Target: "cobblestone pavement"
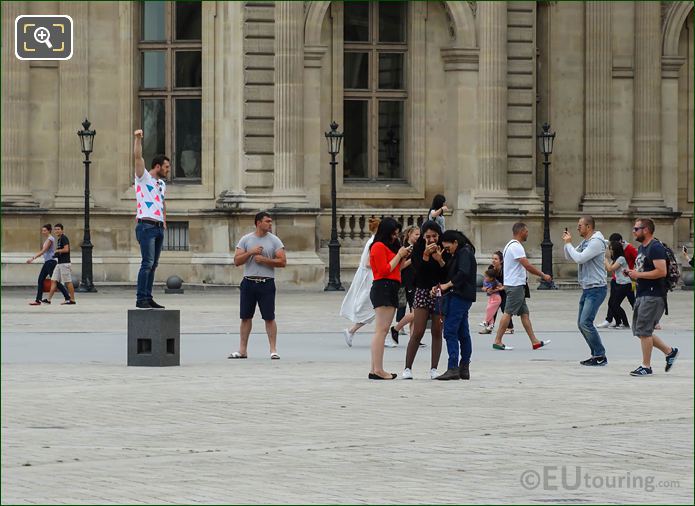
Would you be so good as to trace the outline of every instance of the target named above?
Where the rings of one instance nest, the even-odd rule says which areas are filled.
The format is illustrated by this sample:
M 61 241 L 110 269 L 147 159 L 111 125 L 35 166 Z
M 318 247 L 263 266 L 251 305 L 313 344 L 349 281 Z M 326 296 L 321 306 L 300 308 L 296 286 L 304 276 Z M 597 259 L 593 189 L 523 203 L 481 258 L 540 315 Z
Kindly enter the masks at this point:
M 189 293 L 185 299 L 160 298 L 186 307 L 182 311 L 182 340 L 189 340 L 188 351 L 183 347 L 181 368 L 125 368 L 125 309 L 132 304 L 130 293 L 116 290 L 80 297 L 76 307 L 27 307 L 25 294 L 12 290 L 2 293 L 2 504 L 181 503 L 640 503 L 693 504 L 693 294 L 673 294 L 671 316 L 664 318 L 664 337 L 682 347 L 683 354 L 670 374 L 663 373 L 663 357 L 656 351 L 652 378 L 631 378 L 626 372 L 639 363 L 639 346 L 626 332 L 603 333 L 612 358 L 608 368 L 586 369 L 576 364 L 587 352 L 573 326 L 578 292 L 532 295 L 531 312 L 538 335 L 553 337 L 550 348 L 531 353 L 524 335 L 513 335 L 514 352 L 491 352 L 488 336 L 475 336 L 472 381 L 436 382 L 426 379 L 429 348 L 419 351 L 414 381 L 368 382 L 368 331 L 347 350 L 338 331 L 345 325 L 336 315 L 340 294 L 282 294 L 278 302 L 281 361 L 267 359 L 267 343 L 261 334 L 252 336 L 251 359 L 231 362 L 221 355 L 236 347 L 236 293 Z M 386 352 L 386 370 L 402 370 L 403 346 Z M 471 323 L 484 310 L 481 300 L 473 308 Z M 195 349 L 213 347 L 214 354 Z

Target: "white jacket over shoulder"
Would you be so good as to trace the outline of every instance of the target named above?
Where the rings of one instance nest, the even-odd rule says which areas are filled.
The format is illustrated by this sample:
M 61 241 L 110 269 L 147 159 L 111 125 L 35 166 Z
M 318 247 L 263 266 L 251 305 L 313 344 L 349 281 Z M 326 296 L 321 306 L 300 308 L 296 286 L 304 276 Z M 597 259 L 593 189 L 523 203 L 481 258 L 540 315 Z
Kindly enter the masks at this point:
M 353 323 L 371 323 L 375 317 L 375 313 L 370 298 L 370 292 L 373 281 L 373 276 L 371 268 L 369 264 L 369 249 L 374 239 L 374 235 L 367 241 L 360 259 L 360 263 L 355 273 L 353 280 L 341 306 L 340 315 L 344 317 Z

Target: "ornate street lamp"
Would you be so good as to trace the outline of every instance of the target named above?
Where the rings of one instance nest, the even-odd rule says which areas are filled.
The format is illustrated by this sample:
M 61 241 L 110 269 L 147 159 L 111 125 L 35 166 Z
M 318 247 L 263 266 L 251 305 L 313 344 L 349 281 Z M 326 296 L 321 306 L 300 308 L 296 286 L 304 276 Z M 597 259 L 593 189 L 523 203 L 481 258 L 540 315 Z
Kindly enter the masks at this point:
M 343 137 L 343 133 L 337 131 L 339 125 L 334 120 L 330 126 L 331 130 L 325 133 L 328 146 L 328 151 L 331 156 L 331 187 L 332 217 L 331 238 L 329 244 L 329 279 L 324 291 L 344 291 L 340 279 L 340 244 L 338 240 L 337 228 L 336 193 L 336 157 L 339 153 Z
M 553 275 L 552 256 L 552 252 L 553 244 L 550 239 L 549 220 L 549 155 L 552 154 L 555 132 L 550 132 L 550 126 L 547 122 L 542 125 L 542 131 L 538 135 L 539 148 L 544 157 L 543 166 L 544 164 L 544 238 L 541 244 L 542 254 L 542 271 L 547 274 Z M 552 280 L 548 283 L 542 279 L 537 289 L 542 290 L 555 289 L 557 288 Z
M 96 131 L 90 129 L 91 124 L 86 117 L 82 125 L 83 129 L 77 132 L 81 145 L 81 149 L 85 157 L 84 163 L 85 169 L 85 191 L 84 232 L 83 241 L 81 245 L 82 253 L 82 278 L 79 286 L 77 290 L 80 292 L 95 292 L 97 291 L 93 283 L 92 254 L 93 246 L 91 242 L 89 223 L 89 202 L 90 198 L 89 183 L 89 170 L 91 162 L 89 157 L 93 149 L 93 144 Z

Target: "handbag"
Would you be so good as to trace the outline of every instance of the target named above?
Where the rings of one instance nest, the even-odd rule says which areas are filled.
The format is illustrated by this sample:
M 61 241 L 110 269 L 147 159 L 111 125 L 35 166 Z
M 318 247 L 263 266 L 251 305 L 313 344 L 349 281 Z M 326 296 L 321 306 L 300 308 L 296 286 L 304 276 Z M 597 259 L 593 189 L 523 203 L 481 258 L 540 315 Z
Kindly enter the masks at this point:
M 52 282 L 50 277 L 48 277 L 43 280 L 42 287 L 43 292 L 50 292 Z

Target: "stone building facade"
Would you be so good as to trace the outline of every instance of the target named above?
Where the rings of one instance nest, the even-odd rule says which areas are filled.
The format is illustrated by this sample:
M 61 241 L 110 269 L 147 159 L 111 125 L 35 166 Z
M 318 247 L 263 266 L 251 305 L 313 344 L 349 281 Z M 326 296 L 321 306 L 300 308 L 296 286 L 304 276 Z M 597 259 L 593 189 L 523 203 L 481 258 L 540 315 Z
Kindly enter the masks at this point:
M 529 255 L 539 263 L 542 234 L 544 172 L 535 137 L 547 120 L 556 134 L 549 179 L 556 276 L 571 276 L 576 270 L 562 259 L 560 235 L 564 226 L 573 230 L 579 213 L 591 213 L 604 233 L 618 231 L 627 237 L 635 216 L 650 216 L 657 222 L 657 236 L 671 244 L 693 244 L 693 2 L 327 2 L 17 2 L 2 2 L 3 43 L 2 52 L 2 278 L 4 283 L 33 281 L 36 269 L 23 261 L 38 248 L 40 224 L 62 222 L 74 246 L 73 262 L 78 264 L 83 222 L 83 166 L 76 133 L 86 115 L 97 131 L 91 169 L 91 218 L 95 281 L 135 282 L 140 254 L 134 233 L 132 131 L 144 127 L 146 158 L 165 150 L 174 164 L 167 202 L 170 228 L 157 276 L 162 279 L 174 273 L 191 283 L 237 283 L 241 278 L 231 259 L 237 239 L 252 228 L 253 213 L 268 208 L 288 249 L 288 268 L 281 273 L 283 282 L 318 288 L 324 283 L 330 225 L 330 168 L 324 133 L 334 119 L 345 134 L 337 171 L 337 199 L 345 281 L 366 238 L 365 219 L 372 215 L 393 215 L 407 224 L 422 218 L 435 194 L 444 193 L 452 210 L 446 228 L 461 228 L 476 244 L 481 262 L 508 240 L 512 224 L 520 219 L 530 224 Z M 13 54 L 14 18 L 21 14 L 69 14 L 74 21 L 74 55 L 69 61 L 19 61 Z

